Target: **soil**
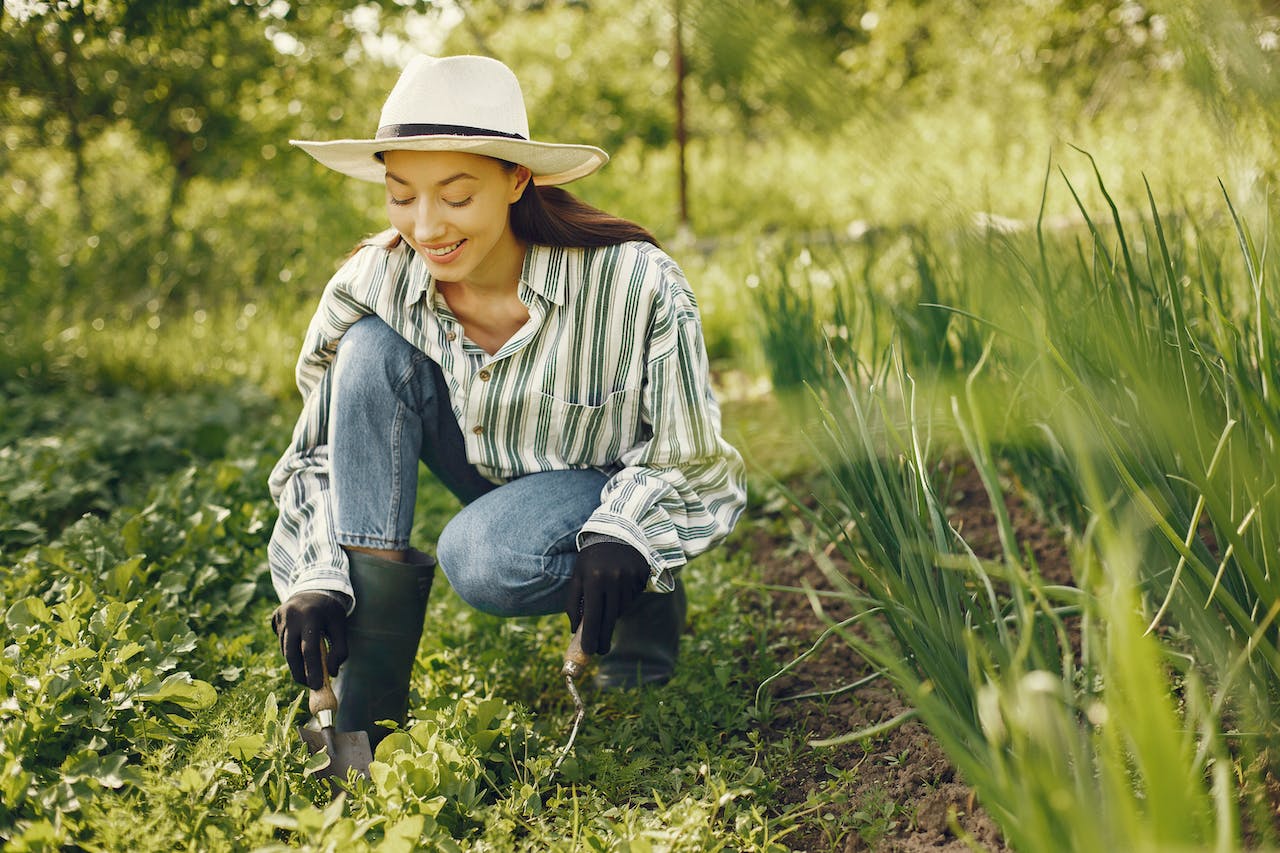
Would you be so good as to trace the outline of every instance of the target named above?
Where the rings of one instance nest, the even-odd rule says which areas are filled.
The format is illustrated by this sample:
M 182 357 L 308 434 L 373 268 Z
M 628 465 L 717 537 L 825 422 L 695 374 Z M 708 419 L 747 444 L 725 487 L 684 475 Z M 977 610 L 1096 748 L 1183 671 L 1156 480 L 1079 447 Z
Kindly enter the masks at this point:
M 986 814 L 923 724 L 913 721 L 867 741 L 828 748 L 797 747 L 800 751 L 789 777 L 779 781 L 782 808 L 803 808 L 811 793 L 819 793 L 824 814 L 782 840 L 787 846 L 800 851 L 888 851 L 892 853 L 935 851 L 1006 850 L 996 823 Z M 779 741 L 803 732 L 805 741 L 837 736 L 891 720 L 908 708 L 891 684 L 878 680 L 830 698 L 788 700 L 784 697 L 838 688 L 870 675 L 874 670 L 837 638 L 770 687 L 777 703 L 767 735 Z M 979 557 L 996 558 L 1001 552 L 997 524 L 983 485 L 971 468 L 959 467 L 952 471 L 951 522 Z M 1018 497 L 1009 495 L 1005 502 L 1021 548 L 1031 552 L 1043 573 L 1052 583 L 1071 583 L 1070 555 L 1063 541 Z M 763 563 L 764 583 L 797 587 L 802 581 L 819 590 L 828 585 L 810 556 L 796 551 L 790 540 L 761 533 L 751 546 Z M 802 593 L 774 592 L 772 605 L 780 623 L 778 643 L 801 641 L 804 649 L 827 627 Z M 826 614 L 836 620 L 851 615 L 832 605 Z

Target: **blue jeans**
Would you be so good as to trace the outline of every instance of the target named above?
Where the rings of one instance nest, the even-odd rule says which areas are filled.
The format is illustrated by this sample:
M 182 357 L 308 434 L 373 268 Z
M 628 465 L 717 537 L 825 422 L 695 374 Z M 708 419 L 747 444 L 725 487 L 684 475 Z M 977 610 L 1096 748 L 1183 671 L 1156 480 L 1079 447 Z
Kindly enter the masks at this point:
M 420 460 L 465 506 L 446 526 L 437 543 L 437 561 L 454 589 L 470 606 L 500 616 L 543 615 L 562 611 L 564 591 L 573 571 L 578 531 L 598 506 L 607 475 L 593 469 L 536 473 L 496 486 L 466 461 L 464 440 L 449 403 L 447 387 L 439 367 L 376 316 L 360 319 L 341 339 L 334 367 L 330 414 L 331 484 L 334 493 L 337 537 L 341 545 L 399 551 L 409 547 Z

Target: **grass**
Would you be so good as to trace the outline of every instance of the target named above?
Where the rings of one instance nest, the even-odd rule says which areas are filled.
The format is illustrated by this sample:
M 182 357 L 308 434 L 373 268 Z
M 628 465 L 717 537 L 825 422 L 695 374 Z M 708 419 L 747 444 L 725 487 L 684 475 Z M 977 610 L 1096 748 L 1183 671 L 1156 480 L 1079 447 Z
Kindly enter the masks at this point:
M 925 722 L 1017 849 L 1235 849 L 1244 844 L 1275 844 L 1276 828 L 1252 801 L 1275 768 L 1275 619 L 1280 609 L 1274 571 L 1275 403 L 1271 352 L 1280 318 L 1266 293 L 1275 265 L 1266 248 L 1275 231 L 1268 219 L 1260 249 L 1227 196 L 1216 233 L 1189 217 L 1163 216 L 1149 190 L 1145 217 L 1122 216 L 1099 176 L 1095 188 L 1109 214 L 1096 219 L 1069 179 L 1063 181 L 1086 227 L 1074 246 L 1037 229 L 1030 242 L 1000 237 L 959 245 L 949 274 L 946 255 L 916 255 L 921 308 L 938 311 L 926 335 L 901 320 L 889 362 L 844 363 L 840 383 L 815 384 L 827 437 L 818 447 L 834 498 L 818 510 L 804 510 L 815 532 L 814 559 L 834 544 L 850 567 L 846 575 L 826 563 L 827 580 L 857 614 L 836 628 L 856 652 L 895 681 Z M 1074 545 L 1074 583 L 1054 587 L 1039 575 L 1002 508 L 1008 476 L 1023 471 L 1043 506 L 1056 506 Z M 996 510 L 1004 556 L 980 561 L 946 521 L 940 465 L 959 452 L 978 470 Z M 822 342 L 811 332 L 795 351 L 810 352 Z M 859 741 L 872 733 L 857 730 L 831 743 Z M 785 315 L 777 326 L 797 334 Z

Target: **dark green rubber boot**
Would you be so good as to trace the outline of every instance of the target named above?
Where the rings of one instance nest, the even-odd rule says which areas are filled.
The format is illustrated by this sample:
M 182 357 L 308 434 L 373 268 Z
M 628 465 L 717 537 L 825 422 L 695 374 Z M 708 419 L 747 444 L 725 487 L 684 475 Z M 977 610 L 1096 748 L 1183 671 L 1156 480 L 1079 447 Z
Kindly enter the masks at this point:
M 595 678 L 596 687 L 603 690 L 631 688 L 647 684 L 663 684 L 673 676 L 687 611 L 687 602 L 683 582 L 677 578 L 675 590 L 670 593 L 645 592 L 617 622 L 610 651 L 600 659 Z
M 410 550 L 410 562 L 401 563 L 358 552 L 348 552 L 350 573 L 356 604 L 347 622 L 348 658 L 333 683 L 339 704 L 335 723 L 337 731 L 367 731 L 372 749 L 391 731 L 373 723 L 387 718 L 403 725 L 407 712 L 409 681 L 422 632 L 427 601 L 434 574 L 435 560 L 425 553 Z

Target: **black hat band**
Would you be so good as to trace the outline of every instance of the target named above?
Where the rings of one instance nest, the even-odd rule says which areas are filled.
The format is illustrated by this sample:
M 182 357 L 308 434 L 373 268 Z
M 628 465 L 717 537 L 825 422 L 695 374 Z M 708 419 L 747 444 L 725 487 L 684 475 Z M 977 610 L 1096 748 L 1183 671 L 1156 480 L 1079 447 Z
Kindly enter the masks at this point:
M 396 138 L 440 135 L 449 136 L 469 136 L 500 137 L 527 141 L 526 137 L 516 133 L 507 133 L 489 129 L 468 126 L 444 124 L 427 124 L 408 123 L 404 124 L 385 125 L 379 128 L 375 136 L 377 140 Z

